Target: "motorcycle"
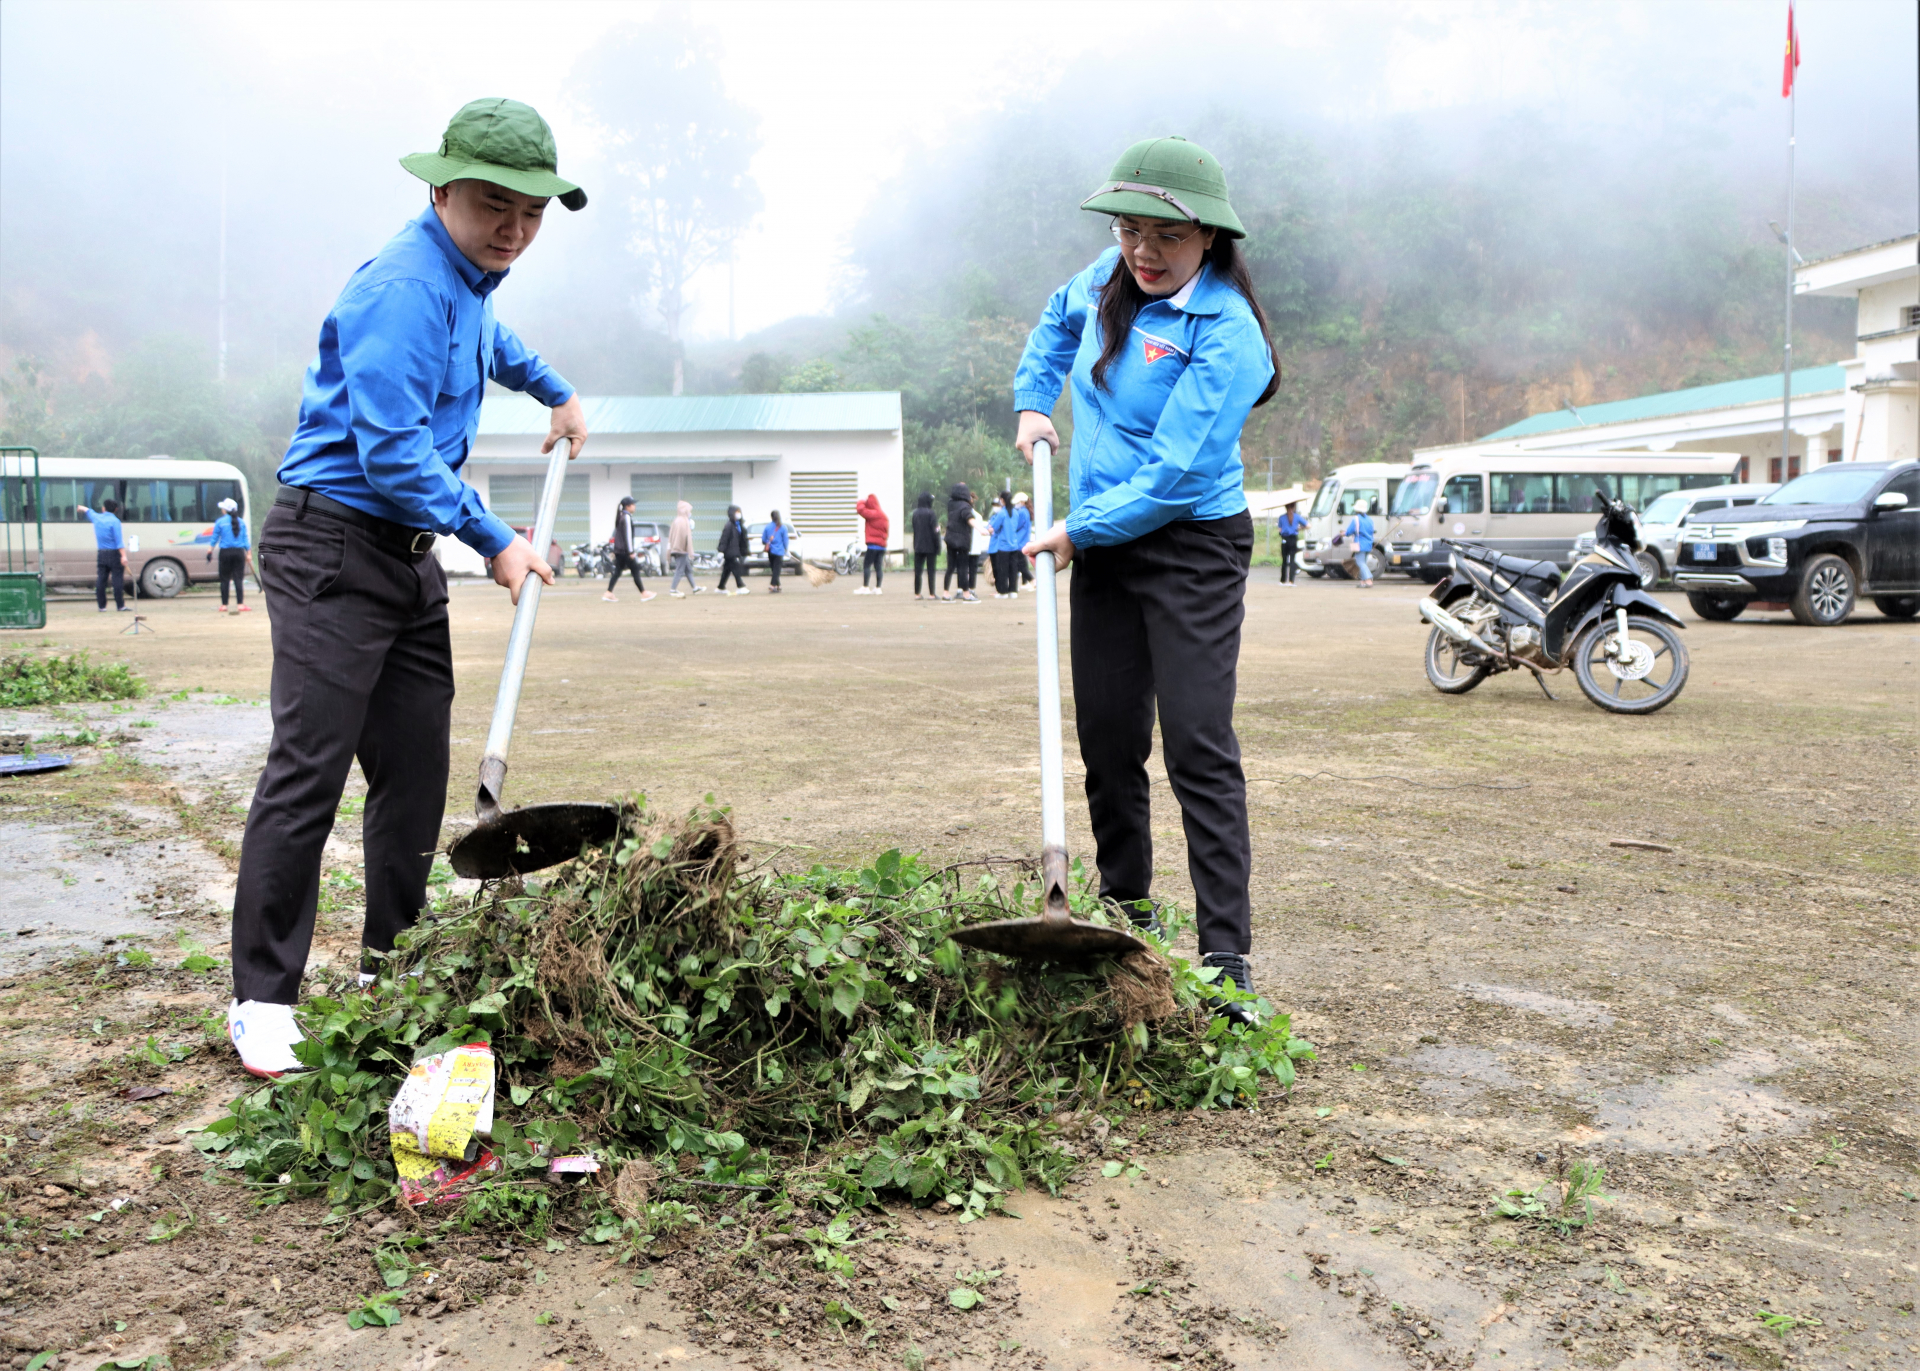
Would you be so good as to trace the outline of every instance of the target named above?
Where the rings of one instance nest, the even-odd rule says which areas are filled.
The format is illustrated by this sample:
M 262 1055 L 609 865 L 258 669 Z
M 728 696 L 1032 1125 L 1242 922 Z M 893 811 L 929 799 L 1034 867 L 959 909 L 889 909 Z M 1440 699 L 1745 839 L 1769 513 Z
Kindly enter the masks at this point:
M 1637 525 L 1631 507 L 1596 490 L 1595 507 L 1601 511 L 1591 552 L 1580 555 L 1565 576 L 1552 561 L 1536 561 L 1449 539 L 1451 573 L 1420 602 L 1420 615 L 1433 626 L 1426 648 L 1426 673 L 1431 684 L 1444 694 L 1466 694 L 1492 674 L 1526 668 L 1550 700 L 1555 698 L 1544 676 L 1571 666 L 1581 691 L 1601 709 L 1624 714 L 1647 715 L 1674 701 L 1684 687 L 1689 671 L 1688 652 L 1677 631 L 1684 621 L 1643 590 Z
M 583 579 L 601 579 L 610 576 L 614 563 L 611 541 L 601 544 L 579 543 L 570 550 L 577 576 Z

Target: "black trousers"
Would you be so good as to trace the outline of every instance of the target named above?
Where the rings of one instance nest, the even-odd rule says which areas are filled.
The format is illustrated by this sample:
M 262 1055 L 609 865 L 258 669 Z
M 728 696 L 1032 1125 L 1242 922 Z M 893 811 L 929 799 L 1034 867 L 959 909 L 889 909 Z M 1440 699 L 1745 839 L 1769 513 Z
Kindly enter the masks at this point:
M 783 556 L 768 553 L 770 584 L 770 589 L 779 589 L 783 562 Z
M 994 585 L 996 592 L 1003 595 L 1015 593 L 1018 587 L 1017 575 L 1014 568 L 1014 559 L 1018 554 L 1004 551 L 990 554 Z
M 1245 584 L 1252 553 L 1252 518 L 1245 512 L 1222 520 L 1174 522 L 1130 543 L 1079 552 L 1071 574 L 1071 666 L 1079 738 L 1103 895 L 1126 903 L 1149 898 L 1153 866 L 1148 772 L 1157 706 L 1167 772 L 1182 811 L 1201 952 L 1248 952 L 1250 945 L 1250 841 L 1245 781 L 1233 719 Z
M 98 549 L 96 559 L 96 601 L 99 609 L 105 610 L 107 585 L 111 582 L 116 609 L 125 609 L 125 574 L 121 559 L 123 551 L 116 549 Z
M 914 555 L 914 594 L 921 595 L 921 575 L 924 567 L 926 581 L 926 594 L 933 595 L 939 591 L 937 581 L 938 553 L 916 553 Z
M 971 592 L 975 584 L 976 562 L 968 548 L 961 548 L 948 544 L 946 584 L 952 585 L 957 578 L 961 592 Z
M 1297 582 L 1298 571 L 1297 554 L 1299 541 L 1297 537 L 1290 538 L 1282 537 L 1282 556 L 1281 581 L 1290 583 Z
M 628 553 L 614 552 L 614 566 L 607 587 L 607 593 L 611 594 L 623 571 L 629 571 L 637 592 L 645 594 L 642 580 L 639 562 Z
M 420 914 L 442 819 L 448 779 L 450 710 L 454 694 L 445 573 L 431 555 L 416 562 L 387 551 L 361 530 L 309 509 L 302 519 L 291 507 L 275 505 L 267 517 L 259 545 L 258 572 L 268 605 L 274 657 L 271 676 L 272 741 L 246 822 L 233 916 L 232 950 L 236 999 L 296 1003 L 314 927 L 322 857 L 350 766 L 357 757 L 369 787 L 362 822 L 366 882 L 363 945 L 386 952 Z
M 743 560 L 739 555 L 728 554 L 723 557 L 723 565 L 718 588 L 725 591 L 730 576 L 738 587 L 744 588 Z
M 877 587 L 882 584 L 884 576 L 884 567 L 885 549 L 870 546 L 864 549 L 862 574 L 864 587 L 870 582 Z
M 230 584 L 233 591 L 235 604 L 244 604 L 244 584 L 247 553 L 244 548 L 221 548 L 216 555 L 222 606 L 227 605 Z

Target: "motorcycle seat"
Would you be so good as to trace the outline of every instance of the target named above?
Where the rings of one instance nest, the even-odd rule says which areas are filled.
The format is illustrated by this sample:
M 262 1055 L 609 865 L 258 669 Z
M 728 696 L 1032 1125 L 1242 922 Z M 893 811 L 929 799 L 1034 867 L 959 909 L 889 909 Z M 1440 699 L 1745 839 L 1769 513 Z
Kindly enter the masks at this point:
M 1560 568 L 1552 561 L 1536 561 L 1477 547 L 1466 550 L 1468 555 L 1475 560 L 1516 577 L 1540 581 L 1550 585 L 1558 585 L 1562 574 Z

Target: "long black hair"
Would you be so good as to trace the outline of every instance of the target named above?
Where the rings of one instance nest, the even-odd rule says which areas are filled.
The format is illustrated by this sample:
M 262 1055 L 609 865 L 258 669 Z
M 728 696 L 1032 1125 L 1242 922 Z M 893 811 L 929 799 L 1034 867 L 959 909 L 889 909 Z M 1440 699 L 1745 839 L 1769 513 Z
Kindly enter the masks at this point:
M 230 531 L 234 536 L 238 536 L 240 532 L 240 522 L 237 504 L 235 509 L 227 512 L 230 526 Z
M 1092 370 L 1093 379 L 1100 388 L 1108 391 L 1107 372 L 1130 338 L 1135 317 L 1142 306 L 1165 296 L 1153 296 L 1141 289 L 1122 256 L 1101 289 L 1097 314 L 1101 331 L 1102 351 Z M 1223 230 L 1216 230 L 1212 245 L 1207 250 L 1205 260 L 1249 305 L 1268 347 L 1273 367 L 1272 379 L 1255 402 L 1256 408 L 1268 402 L 1277 391 L 1281 377 L 1281 366 L 1270 336 L 1267 319 L 1259 302 L 1244 261 L 1231 236 Z

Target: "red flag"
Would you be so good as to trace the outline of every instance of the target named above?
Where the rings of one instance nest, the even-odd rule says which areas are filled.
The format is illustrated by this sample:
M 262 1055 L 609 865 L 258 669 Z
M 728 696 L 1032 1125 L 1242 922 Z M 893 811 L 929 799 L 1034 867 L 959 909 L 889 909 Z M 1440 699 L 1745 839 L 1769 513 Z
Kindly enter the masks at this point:
M 1794 20 L 1793 6 L 1790 1 L 1784 59 L 1782 95 L 1784 99 L 1791 96 L 1797 68 L 1800 64 L 1800 50 Z

